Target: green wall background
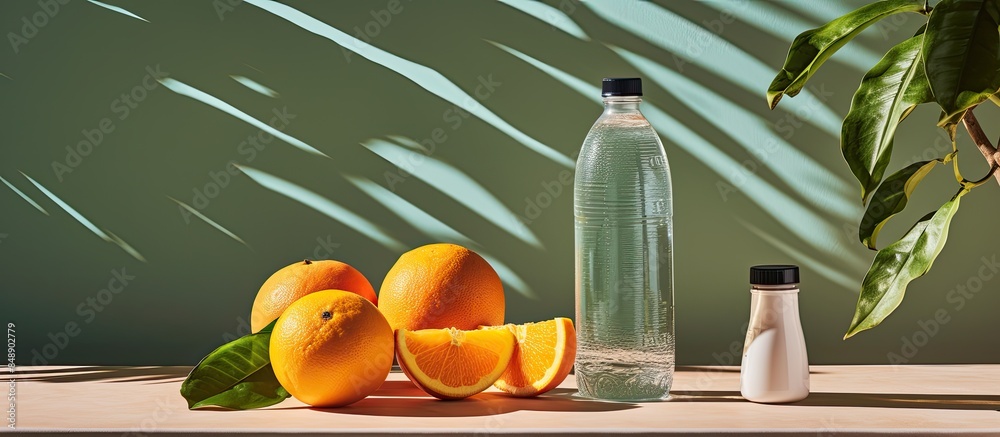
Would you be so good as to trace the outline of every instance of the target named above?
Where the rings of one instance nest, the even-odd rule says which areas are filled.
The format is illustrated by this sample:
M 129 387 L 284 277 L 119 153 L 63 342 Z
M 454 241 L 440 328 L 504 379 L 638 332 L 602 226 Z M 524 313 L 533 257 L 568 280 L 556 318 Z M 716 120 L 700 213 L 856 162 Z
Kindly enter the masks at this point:
M 511 323 L 573 315 L 571 190 L 557 181 L 601 109 L 594 91 L 603 76 L 643 76 L 646 113 L 666 143 L 675 186 L 677 349 L 680 364 L 729 364 L 740 351 L 749 309 L 747 267 L 759 263 L 792 262 L 803 266 L 801 313 L 812 363 L 886 363 L 893 352 L 915 363 L 1000 361 L 997 283 L 983 260 L 995 259 L 996 186 L 987 185 L 966 197 L 947 246 L 930 273 L 912 285 L 902 306 L 881 327 L 843 342 L 860 281 L 873 255 L 853 235 L 861 213 L 856 186 L 838 148 L 839 123 L 863 74 L 889 46 L 911 34 L 922 21 L 916 14 L 871 28 L 812 79 L 809 91 L 769 112 L 763 95 L 793 36 L 858 6 L 862 2 L 575 2 L 395 1 L 251 3 L 116 0 L 107 4 L 70 0 L 32 34 L 24 22 L 46 9 L 36 1 L 0 2 L 0 30 L 26 39 L 0 48 L 0 176 L 38 205 L 38 210 L 9 187 L 0 187 L 0 317 L 16 324 L 20 364 L 192 364 L 227 338 L 244 332 L 255 290 L 277 267 L 319 255 L 346 261 L 363 271 L 376 287 L 403 249 L 438 241 L 469 243 L 503 267 Z M 899 132 L 892 168 L 941 154 L 949 145 L 933 127 L 934 110 L 919 108 Z M 886 242 L 954 193 L 950 172 L 941 168 L 919 187 L 916 200 L 883 234 Z M 273 118 L 273 109 L 293 114 L 281 134 L 252 153 L 245 141 Z M 104 138 L 77 166 L 53 169 L 106 118 Z M 967 142 L 961 143 L 965 173 L 981 174 L 987 167 Z M 943 311 L 949 321 L 926 336 L 919 323 Z M 979 116 L 995 138 L 999 111 L 984 107 Z M 116 271 L 133 277 L 118 294 L 105 292 Z M 243 174 L 222 176 L 231 160 L 252 169 Z M 955 287 L 979 285 L 980 291 L 960 300 Z M 168 87 L 145 77 L 158 66 Z M 184 212 L 173 198 L 196 209 L 205 219 Z M 433 148 L 421 151 L 413 142 L 434 141 Z M 105 298 L 100 312 L 87 301 Z M 70 322 L 75 336 L 60 336 Z M 231 76 L 250 78 L 249 88 Z M 921 345 L 907 350 L 903 338 Z M 466 119 L 455 109 L 473 110 Z

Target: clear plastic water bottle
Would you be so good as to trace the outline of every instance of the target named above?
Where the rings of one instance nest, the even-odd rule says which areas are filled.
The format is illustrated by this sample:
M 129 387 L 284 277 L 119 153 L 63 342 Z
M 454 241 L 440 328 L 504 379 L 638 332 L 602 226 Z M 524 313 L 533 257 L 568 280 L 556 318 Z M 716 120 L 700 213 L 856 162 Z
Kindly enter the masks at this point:
M 578 339 L 575 373 L 580 394 L 592 398 L 628 401 L 660 400 L 669 397 L 675 364 L 672 253 L 672 201 L 670 172 L 665 152 L 657 134 L 639 110 L 642 95 L 640 78 L 604 78 L 602 92 L 605 108 L 585 139 L 576 166 L 574 193 L 575 227 L 576 316 Z

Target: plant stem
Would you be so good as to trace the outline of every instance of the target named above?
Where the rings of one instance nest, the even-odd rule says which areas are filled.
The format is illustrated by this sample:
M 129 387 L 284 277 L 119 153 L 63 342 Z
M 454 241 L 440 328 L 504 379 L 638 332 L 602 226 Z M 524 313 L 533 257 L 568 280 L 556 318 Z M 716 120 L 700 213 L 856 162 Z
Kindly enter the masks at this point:
M 963 182 L 963 190 L 968 191 L 981 185 L 997 174 L 997 171 L 1000 167 L 998 164 L 994 164 L 986 175 L 979 180 L 975 181 L 967 181 Z
M 981 127 L 971 109 L 967 111 L 962 120 L 964 126 L 972 139 L 990 166 L 996 165 L 998 158 L 998 150 L 992 144 Z M 1000 183 L 1000 172 L 992 172 L 999 185 Z

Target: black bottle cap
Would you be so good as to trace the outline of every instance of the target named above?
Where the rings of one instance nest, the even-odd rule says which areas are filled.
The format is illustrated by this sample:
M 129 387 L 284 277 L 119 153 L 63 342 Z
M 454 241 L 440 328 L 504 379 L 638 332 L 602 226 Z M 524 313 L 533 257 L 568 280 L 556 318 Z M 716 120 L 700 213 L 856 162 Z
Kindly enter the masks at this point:
M 617 96 L 642 96 L 642 86 L 640 78 L 604 78 L 602 81 L 602 97 Z
M 799 267 L 794 265 L 758 265 L 750 268 L 750 283 L 756 285 L 779 285 L 796 284 L 800 282 L 799 271 Z

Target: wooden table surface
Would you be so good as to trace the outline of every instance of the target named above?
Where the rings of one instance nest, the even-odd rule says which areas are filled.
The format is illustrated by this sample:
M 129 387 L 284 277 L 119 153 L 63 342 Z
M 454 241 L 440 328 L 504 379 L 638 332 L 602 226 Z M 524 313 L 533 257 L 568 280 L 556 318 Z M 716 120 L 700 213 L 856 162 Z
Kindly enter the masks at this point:
M 111 433 L 119 435 L 186 435 L 198 432 L 270 435 L 297 432 L 309 434 L 368 435 L 396 433 L 478 435 L 501 433 L 509 436 L 545 433 L 569 435 L 622 433 L 652 435 L 697 433 L 735 435 L 940 435 L 945 432 L 966 435 L 1000 435 L 1000 365 L 938 365 L 930 366 L 812 366 L 812 393 L 805 401 L 783 405 L 762 405 L 744 401 L 739 394 L 739 369 L 734 367 L 679 367 L 671 401 L 639 404 L 600 402 L 577 397 L 572 374 L 559 388 L 538 399 L 511 398 L 492 389 L 463 401 L 437 401 L 415 388 L 402 373 L 393 373 L 373 396 L 347 407 L 336 409 L 312 409 L 293 399 L 266 409 L 247 411 L 189 411 L 177 389 L 190 367 L 20 367 L 13 376 L 16 383 L 16 429 L 62 436 L 68 430 L 83 436 Z

